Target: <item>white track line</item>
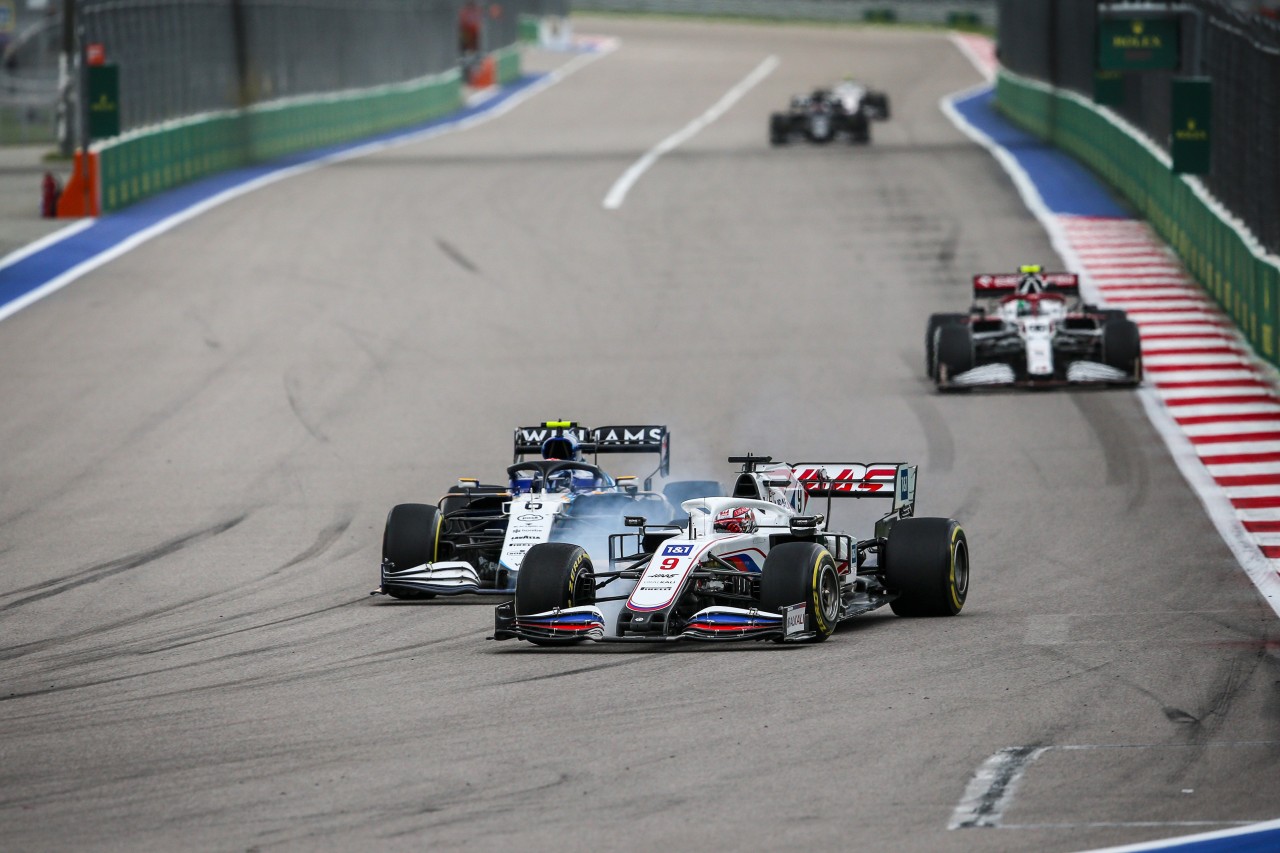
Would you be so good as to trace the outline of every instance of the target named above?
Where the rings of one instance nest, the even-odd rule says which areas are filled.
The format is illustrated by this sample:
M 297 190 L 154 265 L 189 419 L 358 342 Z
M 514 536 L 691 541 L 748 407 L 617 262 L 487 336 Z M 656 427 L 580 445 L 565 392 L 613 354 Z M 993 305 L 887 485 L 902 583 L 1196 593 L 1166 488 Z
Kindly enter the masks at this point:
M 953 813 L 947 829 L 987 827 L 1000 827 L 1005 810 L 1011 802 L 1018 783 L 1028 766 L 1048 749 L 1044 747 L 1010 747 L 1001 750 L 988 758 L 976 772 L 967 786 L 963 796 Z
M 603 201 L 603 207 L 608 210 L 615 210 L 621 207 L 630 189 L 647 170 L 662 156 L 687 141 L 722 115 L 751 89 L 771 73 L 781 63 L 777 57 L 771 55 L 764 60 L 746 77 L 734 86 L 709 109 L 682 129 L 658 143 L 625 171 L 610 189 Z

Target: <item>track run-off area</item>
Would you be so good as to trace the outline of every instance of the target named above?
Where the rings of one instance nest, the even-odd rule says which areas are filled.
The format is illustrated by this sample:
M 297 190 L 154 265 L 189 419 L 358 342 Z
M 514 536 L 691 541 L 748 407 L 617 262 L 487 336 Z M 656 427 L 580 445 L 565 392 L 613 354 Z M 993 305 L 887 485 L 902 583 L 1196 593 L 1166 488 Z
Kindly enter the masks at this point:
M 1072 260 L 1058 250 L 1096 236 L 1088 216 L 1047 231 L 1002 167 L 938 106 L 983 77 L 945 32 L 576 17 L 575 27 L 617 40 L 588 60 L 535 54 L 530 68 L 550 75 L 481 120 L 397 140 L 234 193 L 192 215 L 154 210 L 153 231 L 0 321 L 0 612 L 4 676 L 0 691 L 0 839 L 5 849 L 548 849 L 1081 850 L 1239 827 L 1280 817 L 1273 772 L 1280 754 L 1277 613 L 1222 535 L 1225 514 L 1208 512 L 1151 411 L 1177 364 L 1210 365 L 1152 347 L 1148 389 L 937 395 L 924 375 L 923 328 L 929 312 L 965 310 L 972 274 L 1080 260 L 1101 289 L 1145 237 L 1119 214 L 1116 233 Z M 589 646 L 551 650 L 491 641 L 494 598 L 401 603 L 374 596 L 384 516 L 394 503 L 436 500 L 458 476 L 501 477 L 514 427 L 547 418 L 670 426 L 674 478 L 730 480 L 729 454 L 920 464 L 918 513 L 959 518 L 968 534 L 974 568 L 967 608 L 957 619 L 907 620 L 877 611 L 845 625 L 823 645 Z M 850 74 L 888 91 L 894 110 L 866 146 L 768 146 L 767 117 L 798 93 Z M 1129 304 L 1149 338 L 1163 312 L 1150 300 Z M 871 516 L 841 508 L 835 522 L 867 535 Z M 610 206 L 611 190 L 646 156 L 653 158 Z M 1204 417 L 1203 399 L 1167 408 Z M 1135 288 L 1103 291 L 1121 306 Z

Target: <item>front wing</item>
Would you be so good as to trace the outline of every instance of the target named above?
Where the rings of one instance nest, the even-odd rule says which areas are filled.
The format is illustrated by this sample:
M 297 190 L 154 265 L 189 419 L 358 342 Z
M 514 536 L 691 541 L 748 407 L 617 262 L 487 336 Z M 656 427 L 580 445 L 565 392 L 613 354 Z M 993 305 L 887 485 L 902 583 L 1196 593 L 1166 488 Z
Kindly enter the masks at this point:
M 492 640 L 512 639 L 552 641 L 587 639 L 602 642 L 669 642 L 686 639 L 718 642 L 752 640 L 773 640 L 785 642 L 797 642 L 810 639 L 814 634 L 805 631 L 805 603 L 784 608 L 784 613 L 774 613 L 761 610 L 719 606 L 705 608 L 692 616 L 681 633 L 662 636 L 616 636 L 616 631 L 610 631 L 603 613 L 593 605 L 556 609 L 536 614 L 517 616 L 514 611 L 514 602 L 505 602 L 495 610 L 495 630 Z

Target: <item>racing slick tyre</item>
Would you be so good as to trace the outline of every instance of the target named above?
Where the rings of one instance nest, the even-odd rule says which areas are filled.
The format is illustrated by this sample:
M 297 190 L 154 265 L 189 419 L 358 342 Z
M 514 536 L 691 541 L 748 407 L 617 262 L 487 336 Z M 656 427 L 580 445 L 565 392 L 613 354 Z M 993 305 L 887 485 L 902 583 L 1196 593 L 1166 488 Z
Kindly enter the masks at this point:
M 1104 323 L 1102 330 L 1102 357 L 1105 364 L 1122 371 L 1131 376 L 1135 383 L 1141 381 L 1141 342 L 1138 327 L 1133 321 L 1123 318 L 1113 318 Z
M 953 616 L 959 614 L 967 597 L 969 578 L 969 558 L 965 533 L 953 518 L 902 518 L 892 525 L 884 549 L 884 583 L 887 589 L 900 595 L 889 604 L 898 616 Z
M 963 323 L 968 315 L 957 313 L 937 313 L 930 315 L 928 320 L 925 337 L 926 357 L 926 372 L 931 379 L 936 378 L 935 348 L 938 331 L 943 325 L 954 325 Z
M 769 132 L 769 138 L 771 145 L 778 146 L 787 144 L 789 141 L 789 136 L 790 124 L 788 116 L 780 114 L 773 114 L 770 119 Z
M 933 378 L 940 389 L 946 388 L 954 377 L 973 368 L 975 359 L 972 328 L 961 323 L 939 326 L 935 346 L 935 367 Z
M 864 103 L 869 107 L 875 111 L 875 117 L 880 120 L 888 120 L 890 117 L 890 106 L 888 94 L 878 93 L 868 94 L 864 99 Z
M 864 113 L 859 113 L 851 118 L 849 122 L 849 140 L 851 144 L 868 144 L 871 140 L 870 122 Z
M 823 642 L 833 633 L 839 620 L 841 608 L 841 583 L 834 559 L 826 548 L 814 542 L 791 542 L 775 546 L 767 556 L 762 570 L 760 586 L 760 609 L 781 614 L 786 607 L 802 603 L 806 605 L 806 630 L 813 634 L 806 642 Z
M 526 555 L 517 574 L 514 602 L 515 617 L 544 613 L 553 609 L 594 604 L 595 595 L 593 566 L 587 552 L 578 545 L 552 542 L 534 545 Z M 581 642 L 583 637 L 565 638 L 528 638 L 533 644 L 550 646 L 565 645 Z
M 435 506 L 419 504 L 402 504 L 394 507 L 389 513 L 384 531 L 382 554 L 384 561 L 388 561 L 396 568 L 405 569 L 436 561 L 438 556 L 443 516 Z M 385 590 L 390 597 L 402 600 L 422 600 L 434 598 L 436 594 L 406 587 L 392 587 Z

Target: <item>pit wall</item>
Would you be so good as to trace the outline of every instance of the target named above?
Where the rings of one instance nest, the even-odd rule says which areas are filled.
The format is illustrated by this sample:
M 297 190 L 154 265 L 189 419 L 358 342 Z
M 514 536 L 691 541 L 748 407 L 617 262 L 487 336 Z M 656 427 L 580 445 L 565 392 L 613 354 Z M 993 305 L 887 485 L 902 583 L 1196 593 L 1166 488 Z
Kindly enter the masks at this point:
M 335 145 L 426 122 L 460 109 L 464 96 L 460 74 L 454 70 L 402 84 L 267 103 L 245 109 L 198 116 L 127 134 L 97 144 L 92 148 L 97 164 L 99 209 L 104 212 L 114 211 L 166 189 L 221 171 L 265 161 L 306 150 Z M 507 84 L 521 77 L 521 58 L 518 44 L 492 53 L 496 83 Z
M 1001 68 L 996 87 L 997 108 L 1014 123 L 1061 148 L 1089 166 L 1119 192 L 1180 256 L 1186 266 L 1233 320 L 1260 356 L 1273 364 L 1280 364 L 1280 260 L 1266 253 L 1248 231 L 1206 191 L 1196 178 L 1172 173 L 1169 156 L 1120 117 L 1075 92 L 1058 89 Z

